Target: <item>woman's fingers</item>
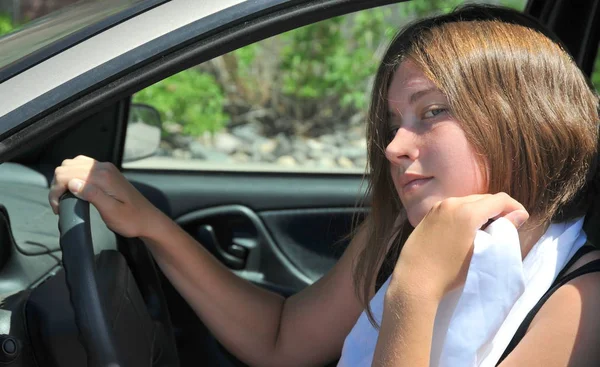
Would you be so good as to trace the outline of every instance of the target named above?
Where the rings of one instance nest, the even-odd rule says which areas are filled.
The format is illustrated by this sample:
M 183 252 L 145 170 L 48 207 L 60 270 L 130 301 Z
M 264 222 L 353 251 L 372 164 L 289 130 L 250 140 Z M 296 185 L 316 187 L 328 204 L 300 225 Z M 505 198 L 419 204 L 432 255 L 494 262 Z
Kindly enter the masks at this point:
M 103 192 L 109 197 L 114 197 L 105 193 L 114 181 L 114 172 L 116 169 L 112 164 L 98 162 L 91 158 L 83 156 L 79 156 L 74 159 L 70 159 L 63 161 L 62 165 L 56 168 L 48 198 L 53 211 L 56 215 L 58 212 L 58 203 L 61 196 L 68 190 L 95 205 L 98 197 L 104 197 L 99 195 L 85 196 L 85 192 L 79 192 L 88 185 Z M 76 189 L 77 183 L 82 183 L 82 189 Z
M 111 196 L 94 184 L 78 179 L 73 179 L 69 181 L 68 186 L 69 191 L 73 193 L 77 197 L 91 203 L 97 208 L 100 213 L 109 213 L 119 209 L 119 207 L 122 203 Z
M 494 220 L 500 217 L 504 217 L 511 221 L 518 229 L 529 217 L 529 215 L 521 203 L 520 203 L 505 193 L 496 193 L 498 194 L 489 195 L 482 197 L 478 200 L 471 201 L 465 204 L 468 213 L 475 222 L 476 228 L 480 228 L 486 224 L 490 219 Z

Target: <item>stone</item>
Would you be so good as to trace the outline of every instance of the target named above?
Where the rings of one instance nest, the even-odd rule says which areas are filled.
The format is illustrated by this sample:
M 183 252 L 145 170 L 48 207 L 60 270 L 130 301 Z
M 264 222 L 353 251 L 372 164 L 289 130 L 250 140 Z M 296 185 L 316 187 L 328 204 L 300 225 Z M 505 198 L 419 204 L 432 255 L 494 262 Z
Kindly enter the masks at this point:
M 305 153 L 298 151 L 297 151 L 293 153 L 293 156 L 297 163 L 301 164 L 299 165 L 304 165 L 304 161 L 305 163 L 307 159 L 307 155 Z
M 367 147 L 367 141 L 365 137 L 362 137 L 362 138 L 354 140 L 351 142 L 351 146 L 363 149 L 365 152 L 366 155 Z
M 187 151 L 179 148 L 173 150 L 172 155 L 174 158 L 188 160 L 192 158 L 192 153 L 189 151 Z
M 365 121 L 365 114 L 361 112 L 359 112 L 350 117 L 349 122 L 351 126 L 358 125 L 362 125 Z
M 246 154 L 242 152 L 238 152 L 234 154 L 231 157 L 232 160 L 237 163 L 245 163 L 250 161 L 250 157 Z
M 263 155 L 270 154 L 274 153 L 276 148 L 277 148 L 277 142 L 274 140 L 270 139 L 258 145 L 258 151 Z
M 348 158 L 344 156 L 340 156 L 337 160 L 337 165 L 338 163 L 339 167 L 347 169 L 352 168 L 354 168 L 354 163 Z
M 354 163 L 355 167 L 366 170 L 367 166 L 367 159 L 365 156 L 364 158 L 360 158 L 354 161 Z
M 172 123 L 164 123 L 163 125 L 163 129 L 169 133 L 174 134 L 180 134 L 183 132 L 183 128 L 181 124 L 170 122 Z
M 336 161 L 331 157 L 325 156 L 318 160 L 318 167 L 323 168 L 333 168 L 337 167 Z
M 246 124 L 241 126 L 236 127 L 230 130 L 231 134 L 240 139 L 247 142 L 253 143 L 258 140 L 262 140 L 265 138 L 260 134 L 260 130 L 253 124 Z
M 324 145 L 322 142 L 315 139 L 308 139 L 305 144 L 310 150 L 317 151 L 323 150 L 324 146 Z
M 202 144 L 195 141 L 189 144 L 189 151 L 192 157 L 192 158 L 216 162 L 226 162 L 230 161 L 229 156 L 221 152 L 210 149 L 206 147 Z
M 280 156 L 289 155 L 292 151 L 292 144 L 288 138 L 283 134 L 279 133 L 275 138 L 276 146 L 276 150 L 275 148 L 274 153 L 276 156 Z
M 333 135 L 325 134 L 327 135 L 322 135 L 319 137 L 320 143 L 321 141 L 324 145 L 335 146 L 337 142 L 336 139 L 337 138 Z
M 293 156 L 284 155 L 284 156 L 279 157 L 276 161 L 277 164 L 282 166 L 291 167 L 297 166 L 297 163 Z
M 366 147 L 364 148 L 355 147 L 351 146 L 346 146 L 348 147 L 343 147 L 339 149 L 339 155 L 340 155 L 347 158 L 351 160 L 355 160 L 367 156 L 367 152 Z
M 213 139 L 215 149 L 219 151 L 229 155 L 238 150 L 238 149 L 242 144 L 241 140 L 233 135 L 229 133 L 225 132 L 221 132 L 214 135 Z

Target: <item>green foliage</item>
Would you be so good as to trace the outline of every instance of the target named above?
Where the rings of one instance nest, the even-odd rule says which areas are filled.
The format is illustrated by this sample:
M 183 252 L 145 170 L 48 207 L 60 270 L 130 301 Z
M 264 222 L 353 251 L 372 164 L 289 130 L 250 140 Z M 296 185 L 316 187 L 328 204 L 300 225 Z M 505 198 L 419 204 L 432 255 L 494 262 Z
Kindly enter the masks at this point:
M 524 10 L 526 4 L 526 0 L 500 0 L 500 5 L 522 11 Z
M 283 74 L 283 90 L 286 95 L 302 99 L 320 99 L 337 96 L 341 98 L 341 106 L 364 110 L 367 104 L 366 91 L 368 87 L 369 78 L 375 73 L 377 66 L 376 52 L 378 47 L 391 39 L 395 29 L 385 20 L 391 10 L 386 7 L 361 12 L 354 16 L 344 16 L 334 18 L 288 32 L 282 36 L 286 43 L 281 52 L 281 70 Z
M 194 69 L 189 69 L 159 82 L 145 89 L 134 95 L 133 102 L 151 105 L 159 111 L 163 124 L 173 122 L 182 124 L 184 133 L 193 136 L 200 136 L 206 132 L 214 133 L 222 129 L 228 120 L 228 115 L 223 111 L 225 99 L 221 88 L 212 75 L 200 72 Z M 163 134 L 167 133 L 163 129 Z
M 595 63 L 591 78 L 592 83 L 596 90 L 596 91 L 600 91 L 600 52 L 596 57 Z
M 16 27 L 13 23 L 13 22 L 9 14 L 4 13 L 0 13 L 0 36 L 12 32 Z
M 400 8 L 400 14 L 405 17 L 413 17 L 420 18 L 442 13 L 447 13 L 465 2 L 464 0 L 414 0 L 403 4 Z
M 234 56 L 235 55 L 238 62 L 239 71 L 240 71 L 242 75 L 247 75 L 250 69 L 256 58 L 256 56 L 260 51 L 260 43 L 255 43 L 233 51 Z

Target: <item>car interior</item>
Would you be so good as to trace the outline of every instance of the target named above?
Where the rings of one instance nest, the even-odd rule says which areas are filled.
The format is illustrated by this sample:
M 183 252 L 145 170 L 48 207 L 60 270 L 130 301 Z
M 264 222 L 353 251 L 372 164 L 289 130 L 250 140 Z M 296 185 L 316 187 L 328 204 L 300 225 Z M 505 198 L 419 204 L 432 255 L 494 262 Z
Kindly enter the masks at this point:
M 228 38 L 224 35 L 201 45 L 188 45 L 121 78 L 112 85 L 103 87 L 93 96 L 85 95 L 60 110 L 49 112 L 42 130 L 21 143 L 18 134 L 2 148 L 3 161 L 0 168 L 0 363 L 11 366 L 83 366 L 103 358 L 85 351 L 91 341 L 77 325 L 70 288 L 77 286 L 66 278 L 63 263 L 68 257 L 61 249 L 58 218 L 48 204 L 48 193 L 55 169 L 65 159 L 84 155 L 122 167 L 127 123 L 133 94 L 159 80 L 225 52 L 293 27 L 372 6 L 364 2 L 340 1 L 337 9 L 317 14 L 318 8 L 296 14 L 289 10 L 256 21 L 257 33 Z M 332 267 L 347 246 L 352 225 L 368 214 L 369 203 L 360 200 L 366 188 L 363 176 L 355 173 L 326 173 L 162 170 L 158 169 L 123 169 L 125 176 L 156 206 L 193 236 L 236 274 L 260 286 L 286 296 L 294 294 L 318 279 Z M 93 206 L 89 206 L 90 239 L 85 236 L 67 240 L 85 242 L 94 251 L 88 254 L 95 279 L 82 276 L 77 280 L 86 289 L 96 282 L 108 324 L 113 340 L 106 342 L 101 336 L 94 342 L 116 345 L 124 366 L 184 366 L 201 363 L 205 365 L 244 365 L 222 348 L 157 267 L 141 240 L 121 237 L 108 229 Z M 564 1 L 531 0 L 526 11 L 545 23 L 560 37 L 585 72 L 591 75 L 600 37 L 597 1 L 590 1 L 575 7 Z M 595 207 L 587 218 L 586 227 L 593 243 L 598 236 L 598 211 Z M 76 200 L 65 213 L 89 210 Z M 107 95 L 99 104 L 92 100 L 103 94 Z M 82 258 L 72 258 L 71 262 L 76 265 Z M 71 256 L 87 256 L 81 252 Z M 85 303 L 93 294 L 80 301 Z

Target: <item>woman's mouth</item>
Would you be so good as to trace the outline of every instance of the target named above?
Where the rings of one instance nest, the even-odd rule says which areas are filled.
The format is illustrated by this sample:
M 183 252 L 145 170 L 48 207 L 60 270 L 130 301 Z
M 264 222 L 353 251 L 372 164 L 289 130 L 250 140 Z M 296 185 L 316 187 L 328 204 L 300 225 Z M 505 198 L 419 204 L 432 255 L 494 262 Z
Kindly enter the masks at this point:
M 406 173 L 399 177 L 399 185 L 403 193 L 406 194 L 416 190 L 422 187 L 428 183 L 433 177 L 424 176 L 416 174 Z

